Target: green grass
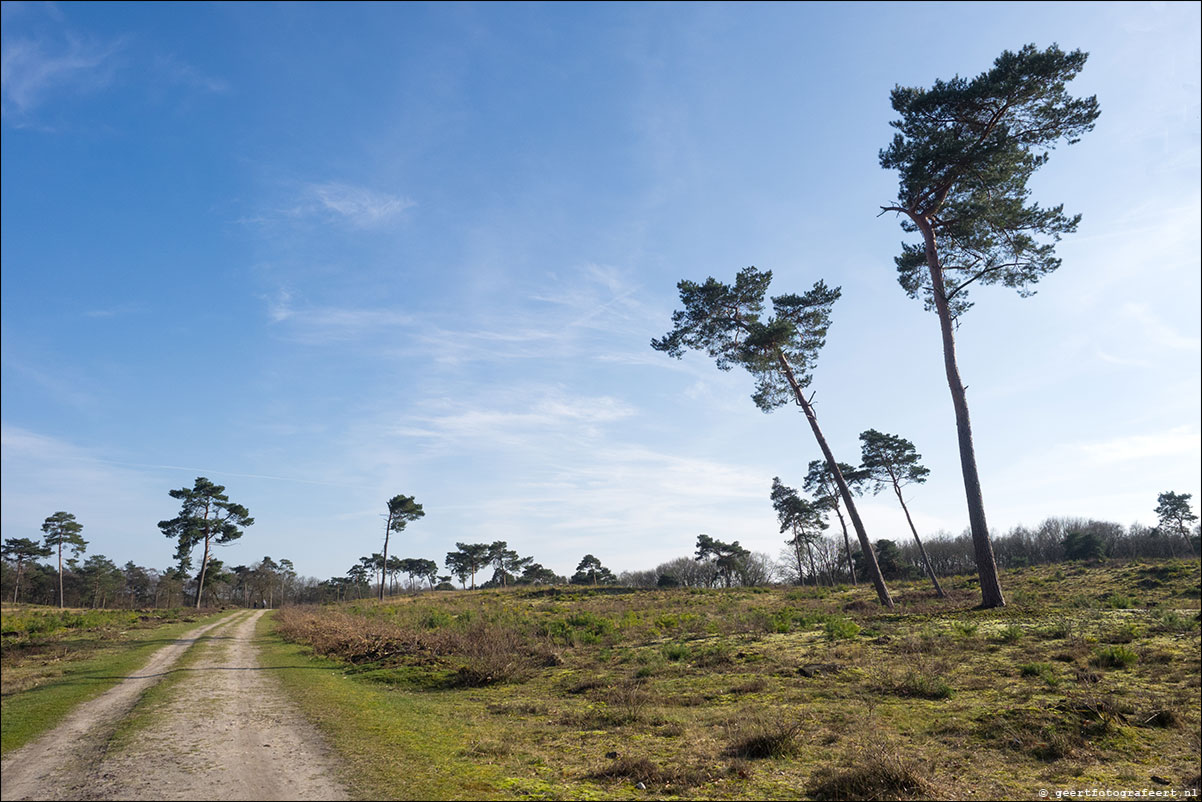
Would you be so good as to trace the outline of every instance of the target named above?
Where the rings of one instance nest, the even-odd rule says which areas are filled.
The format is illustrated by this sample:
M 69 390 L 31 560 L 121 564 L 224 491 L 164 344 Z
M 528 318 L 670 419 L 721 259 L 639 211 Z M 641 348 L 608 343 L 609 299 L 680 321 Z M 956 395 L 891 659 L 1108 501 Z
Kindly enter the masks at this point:
M 181 619 L 181 613 L 164 611 L 162 618 L 146 613 L 146 622 L 128 612 L 102 611 L 97 616 L 91 611 L 72 615 L 71 620 L 89 622 L 78 626 L 30 627 L 9 623 L 10 613 L 15 620 L 28 621 L 40 617 L 37 609 L 4 610 L 5 631 L 12 634 L 3 641 L 3 695 L 0 699 L 0 754 L 16 749 L 57 725 L 78 705 L 99 695 L 142 666 L 156 650 L 211 618 Z M 64 620 L 59 611 L 46 610 L 43 615 L 56 621 Z M 174 622 L 158 624 L 164 618 Z
M 1045 566 L 1003 574 L 1004 588 L 1021 593 L 1023 605 L 981 611 L 974 577 L 947 578 L 948 600 L 936 600 L 921 582 L 894 584 L 895 612 L 872 604 L 871 588 L 668 590 L 605 593 L 568 588 L 442 593 L 275 614 L 297 643 L 285 643 L 265 628 L 261 633 L 289 690 L 348 760 L 355 793 L 366 798 L 691 799 L 834 798 L 849 794 L 906 797 L 1025 799 L 1040 787 L 1124 787 L 1153 773 L 1184 789 L 1197 777 L 1200 750 L 1198 562 Z M 522 655 L 519 670 L 477 671 L 474 685 L 456 681 L 466 666 L 491 653 L 476 642 L 505 644 L 505 655 Z M 1098 664 L 1103 652 L 1118 662 Z
M 309 655 L 304 647 L 284 642 L 271 634 L 270 614 L 260 621 L 258 632 L 261 664 L 271 670 L 301 709 L 329 738 L 347 760 L 347 772 L 343 779 L 359 799 L 478 799 L 495 797 L 505 785 L 507 775 L 488 758 L 506 753 L 506 744 L 495 728 L 479 728 L 459 710 L 459 693 L 441 691 L 414 694 L 403 681 L 396 685 L 366 681 L 364 675 L 348 675 L 345 664 Z

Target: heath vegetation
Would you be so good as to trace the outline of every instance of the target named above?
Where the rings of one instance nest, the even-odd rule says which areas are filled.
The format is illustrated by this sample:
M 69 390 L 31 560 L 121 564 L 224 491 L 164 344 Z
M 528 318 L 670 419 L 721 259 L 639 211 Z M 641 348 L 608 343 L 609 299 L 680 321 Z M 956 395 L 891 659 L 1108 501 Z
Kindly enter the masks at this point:
M 445 771 L 406 777 L 405 747 L 392 744 L 360 790 L 372 796 L 479 796 L 483 798 L 1028 798 L 1041 787 L 1196 787 L 1199 770 L 1199 566 L 1196 560 L 1041 566 L 1004 572 L 1012 601 L 1005 609 L 982 609 L 976 576 L 947 577 L 939 600 L 926 580 L 895 583 L 895 610 L 886 610 L 862 587 L 691 588 L 531 587 L 423 594 L 323 607 L 289 608 L 275 612 L 278 632 L 336 670 L 338 692 L 363 700 L 361 719 L 347 723 L 347 705 L 322 713 L 322 693 L 308 672 L 280 672 L 287 684 L 305 689 L 307 707 L 346 748 L 347 730 L 393 727 L 426 734 L 443 745 Z M 360 754 L 373 750 L 368 739 L 352 742 Z

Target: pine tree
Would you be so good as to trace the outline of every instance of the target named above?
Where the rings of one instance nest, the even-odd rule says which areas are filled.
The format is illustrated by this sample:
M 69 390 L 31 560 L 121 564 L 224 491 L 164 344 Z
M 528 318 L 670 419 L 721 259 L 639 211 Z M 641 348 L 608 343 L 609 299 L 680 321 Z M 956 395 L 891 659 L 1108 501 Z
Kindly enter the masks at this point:
M 1079 50 L 1067 54 L 1054 45 L 1043 51 L 1030 44 L 1017 53 L 1003 51 L 990 70 L 971 80 L 936 81 L 931 89 L 897 86 L 891 93 L 892 108 L 902 116 L 892 124 L 898 131 L 889 147 L 880 152 L 881 166 L 899 171 L 898 199 L 881 210 L 900 214 L 904 231 L 921 234 L 921 243 L 904 243 L 896 262 L 900 283 L 910 297 L 921 298 L 936 311 L 940 322 L 946 375 L 954 406 L 970 524 L 984 607 L 1005 605 L 987 525 L 966 396 L 955 353 L 954 326 L 969 307 L 968 290 L 971 285 L 1004 284 L 1025 296 L 1033 293 L 1033 285 L 1060 266 L 1053 247 L 1062 234 L 1075 231 L 1081 216 L 1065 216 L 1062 206 L 1043 208 L 1029 201 L 1028 181 L 1060 140 L 1072 144 L 1092 128 L 1099 113 L 1096 97 L 1076 99 L 1068 95 L 1064 86 L 1080 72 L 1088 56 Z

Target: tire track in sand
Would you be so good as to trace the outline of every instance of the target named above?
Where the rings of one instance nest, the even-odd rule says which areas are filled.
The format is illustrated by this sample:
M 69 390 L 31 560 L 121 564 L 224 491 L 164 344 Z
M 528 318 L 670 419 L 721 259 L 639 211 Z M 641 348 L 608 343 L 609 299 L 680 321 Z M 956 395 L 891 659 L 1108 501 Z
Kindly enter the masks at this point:
M 4 799 L 219 799 L 224 800 L 347 799 L 346 789 L 337 781 L 338 765 L 318 732 L 286 700 L 273 677 L 258 665 L 255 626 L 265 611 L 235 615 L 220 622 L 219 636 L 198 643 L 197 659 L 186 668 L 187 675 L 148 711 L 148 722 L 113 749 L 106 746 L 120 719 L 132 709 L 132 701 L 103 727 L 56 738 L 57 729 L 41 740 L 64 743 L 69 739 L 95 745 L 89 755 L 87 745 L 76 752 L 87 761 L 60 763 L 61 771 L 46 763 L 37 773 L 37 786 L 15 785 L 10 796 L 9 761 L 4 761 Z M 169 665 L 153 670 L 149 664 L 140 676 L 168 672 Z M 24 749 L 13 755 L 13 766 L 25 765 Z M 144 687 L 134 690 L 134 702 Z
M 6 756 L 0 764 L 0 795 L 5 800 L 56 798 L 54 789 L 74 787 L 80 767 L 94 764 L 98 760 L 117 725 L 135 705 L 145 690 L 157 683 L 182 655 L 204 635 L 214 629 L 232 622 L 226 618 L 189 631 L 154 653 L 144 667 L 99 696 L 78 706 L 54 729 Z

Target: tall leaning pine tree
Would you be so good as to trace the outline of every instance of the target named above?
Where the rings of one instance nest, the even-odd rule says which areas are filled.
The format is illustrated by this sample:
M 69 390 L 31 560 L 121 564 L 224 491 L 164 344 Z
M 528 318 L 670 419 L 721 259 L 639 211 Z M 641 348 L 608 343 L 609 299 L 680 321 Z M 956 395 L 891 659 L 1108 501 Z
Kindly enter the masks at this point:
M 879 492 L 887 486 L 894 491 L 916 543 L 924 569 L 932 583 L 939 598 L 946 597 L 904 499 L 902 487 L 911 483 L 925 483 L 930 472 L 921 462 L 921 455 L 917 453 L 913 444 L 904 438 L 870 429 L 860 433 L 862 448 L 862 469 L 870 480 L 874 482 L 874 492 Z
M 809 386 L 830 322 L 831 307 L 840 296 L 840 288 L 829 288 L 820 280 L 804 295 L 790 294 L 771 297 L 773 316 L 763 319 L 765 296 L 772 278 L 771 272 L 748 267 L 739 272 L 732 286 L 710 278 L 702 285 L 685 279 L 677 284 L 684 308 L 673 313 L 674 330 L 651 343 L 653 348 L 680 359 L 687 347 L 708 353 L 722 371 L 740 365 L 756 379 L 755 404 L 766 413 L 792 402 L 801 407 L 851 518 L 860 543 L 867 570 L 882 605 L 892 609 L 893 604 L 847 482 L 819 426 L 815 410 L 804 392 Z
M 388 550 L 390 535 L 394 532 L 398 533 L 402 532 L 409 522 L 418 520 L 425 515 L 421 504 L 416 503 L 414 496 L 397 495 L 387 501 L 387 516 L 383 552 L 380 559 L 386 571 L 388 562 Z M 385 594 L 385 581 L 382 573 L 379 592 L 379 599 L 383 601 Z
M 1081 216 L 1065 216 L 1062 206 L 1043 208 L 1029 201 L 1028 179 L 1048 160 L 1050 150 L 1061 141 L 1071 144 L 1092 129 L 1100 110 L 1095 97 L 1072 98 L 1064 87 L 1081 71 L 1088 54 L 1078 51 L 1066 53 L 1054 45 L 1043 51 L 1030 44 L 1018 52 L 1002 52 L 991 69 L 971 80 L 958 77 L 936 83 L 929 89 L 897 86 L 891 93 L 892 108 L 901 116 L 891 124 L 898 130 L 891 144 L 879 154 L 881 166 L 899 171 L 899 196 L 881 210 L 900 214 L 904 231 L 921 234 L 921 243 L 904 243 L 896 261 L 900 283 L 910 297 L 921 298 L 937 313 L 941 329 L 946 374 L 954 406 L 970 525 L 985 608 L 1005 605 L 988 531 L 965 392 L 956 359 L 953 328 L 969 306 L 968 289 L 971 285 L 1003 284 L 1026 296 L 1034 293 L 1033 285 L 1061 264 L 1053 249 L 1061 234 L 1074 232 Z

